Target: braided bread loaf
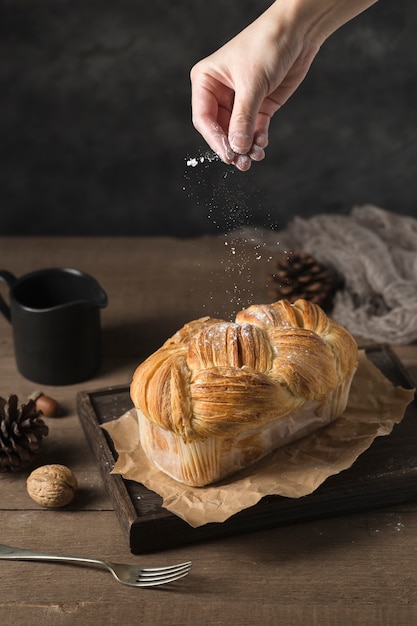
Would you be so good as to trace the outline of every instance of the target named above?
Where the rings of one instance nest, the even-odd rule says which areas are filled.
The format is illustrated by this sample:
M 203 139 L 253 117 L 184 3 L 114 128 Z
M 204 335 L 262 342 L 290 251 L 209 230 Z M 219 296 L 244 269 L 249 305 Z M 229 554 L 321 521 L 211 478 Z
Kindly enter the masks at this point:
M 294 304 L 282 300 L 270 305 L 254 305 L 238 313 L 234 323 L 205 317 L 188 323 L 136 369 L 131 385 L 131 398 L 138 411 L 141 444 L 147 456 L 163 471 L 180 481 L 193 486 L 207 485 L 253 463 L 278 447 L 312 432 L 339 416 L 345 409 L 351 382 L 357 366 L 357 346 L 349 332 L 326 316 L 318 306 L 305 300 L 298 300 Z

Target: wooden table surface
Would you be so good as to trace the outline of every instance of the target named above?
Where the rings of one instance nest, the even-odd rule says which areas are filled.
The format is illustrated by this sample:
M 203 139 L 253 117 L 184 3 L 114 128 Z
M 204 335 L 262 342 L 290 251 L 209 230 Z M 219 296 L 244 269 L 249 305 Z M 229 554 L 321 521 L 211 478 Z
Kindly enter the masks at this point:
M 70 466 L 78 478 L 79 490 L 73 504 L 61 510 L 45 509 L 30 499 L 25 489 L 28 472 L 0 474 L 0 542 L 44 551 L 100 557 L 151 566 L 192 559 L 194 567 L 188 577 L 169 587 L 140 590 L 120 585 L 106 571 L 56 564 L 0 561 L 0 623 L 7 625 L 115 624 L 168 625 L 290 625 L 417 624 L 417 502 L 313 521 L 138 556 L 131 554 L 76 412 L 76 392 L 129 383 L 136 364 L 184 323 L 205 314 L 230 318 L 233 312 L 253 302 L 271 301 L 267 294 L 268 275 L 272 270 L 271 254 L 252 244 L 230 242 L 222 237 L 190 240 L 159 238 L 0 238 L 1 266 L 18 276 L 45 266 L 73 266 L 94 275 L 107 292 L 110 304 L 102 313 L 103 341 L 103 366 L 97 377 L 80 385 L 41 388 L 60 402 L 65 414 L 59 418 L 44 418 L 51 430 L 34 464 L 61 463 Z M 0 317 L 0 396 L 16 393 L 23 402 L 39 385 L 23 378 L 16 370 L 10 324 Z M 413 378 L 417 380 L 417 345 L 393 347 Z M 7 297 L 6 285 L 0 285 L 1 293 Z

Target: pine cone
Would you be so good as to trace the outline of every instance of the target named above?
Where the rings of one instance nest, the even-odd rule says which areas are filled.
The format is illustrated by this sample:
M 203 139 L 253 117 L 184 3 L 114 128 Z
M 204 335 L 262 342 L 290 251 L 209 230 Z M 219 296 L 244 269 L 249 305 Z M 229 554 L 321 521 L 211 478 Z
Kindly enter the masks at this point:
M 291 252 L 276 263 L 276 270 L 272 277 L 272 282 L 270 294 L 275 300 L 286 299 L 292 302 L 300 298 L 308 300 L 320 306 L 325 310 L 331 309 L 336 291 L 341 288 L 342 284 L 341 278 L 332 270 L 317 261 L 308 253 L 302 251 L 297 253 Z
M 35 402 L 30 400 L 19 408 L 18 405 L 18 399 L 16 395 L 12 395 L 6 400 L 0 396 L 0 471 L 17 471 L 27 466 L 38 451 L 41 444 L 42 438 L 48 434 L 49 429 L 40 417 L 43 413 L 36 409 Z

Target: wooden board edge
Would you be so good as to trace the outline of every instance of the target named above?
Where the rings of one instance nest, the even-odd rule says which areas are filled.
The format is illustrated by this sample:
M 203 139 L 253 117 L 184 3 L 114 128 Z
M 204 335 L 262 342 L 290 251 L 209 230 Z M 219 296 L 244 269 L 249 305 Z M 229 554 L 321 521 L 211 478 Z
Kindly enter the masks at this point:
M 378 506 L 365 484 L 362 493 L 355 493 L 359 503 L 355 508 L 344 506 L 345 499 L 337 498 L 330 503 L 328 493 L 323 494 L 323 499 L 317 491 L 306 498 L 311 499 L 312 505 L 310 511 L 306 513 L 297 503 L 288 502 L 284 505 L 278 496 L 265 497 L 273 499 L 267 503 L 268 512 L 260 522 L 258 518 L 261 514 L 258 504 L 237 514 L 222 524 L 210 524 L 194 529 L 185 522 L 172 514 L 150 515 L 143 519 L 139 518 L 124 479 L 119 475 L 111 475 L 109 468 L 114 465 L 114 458 L 108 443 L 108 436 L 101 427 L 94 406 L 94 397 L 120 392 L 125 393 L 128 389 L 128 384 L 77 394 L 77 405 L 79 416 L 88 440 L 99 463 L 103 479 L 114 500 L 113 504 L 132 554 L 139 554 L 194 543 L 200 540 L 208 540 L 281 526 L 291 523 L 298 523 L 319 518 L 314 513 L 316 503 L 325 504 L 324 515 L 337 515 L 372 509 Z M 414 389 L 416 385 L 401 361 L 389 346 L 379 345 L 365 348 L 367 353 L 382 354 L 398 371 L 402 386 Z M 386 491 L 390 496 L 390 505 L 404 503 L 410 500 L 410 488 L 417 484 L 417 468 L 412 468 L 406 477 L 401 471 L 396 478 L 399 492 L 393 497 L 391 489 Z M 323 507 L 319 515 L 323 517 Z
M 107 436 L 99 422 L 91 400 L 91 394 L 85 391 L 77 392 L 76 401 L 79 418 L 95 458 L 98 463 L 101 475 L 108 491 L 111 496 L 113 506 L 118 517 L 124 534 L 129 542 L 130 538 L 131 526 L 136 519 L 137 515 L 123 479 L 121 475 L 110 473 L 114 466 L 115 462 L 114 458 L 108 443 Z

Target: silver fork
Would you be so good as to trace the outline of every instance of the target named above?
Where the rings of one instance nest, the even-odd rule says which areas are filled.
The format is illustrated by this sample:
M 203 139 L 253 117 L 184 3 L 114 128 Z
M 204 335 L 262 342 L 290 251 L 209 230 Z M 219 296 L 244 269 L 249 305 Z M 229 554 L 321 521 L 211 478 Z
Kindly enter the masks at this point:
M 149 587 L 173 582 L 185 576 L 189 573 L 192 564 L 190 561 L 170 566 L 151 568 L 142 568 L 142 567 L 93 558 L 73 556 L 59 555 L 37 552 L 0 544 L 0 559 L 45 561 L 66 562 L 77 564 L 82 563 L 97 565 L 110 571 L 119 582 L 126 585 L 137 587 Z

